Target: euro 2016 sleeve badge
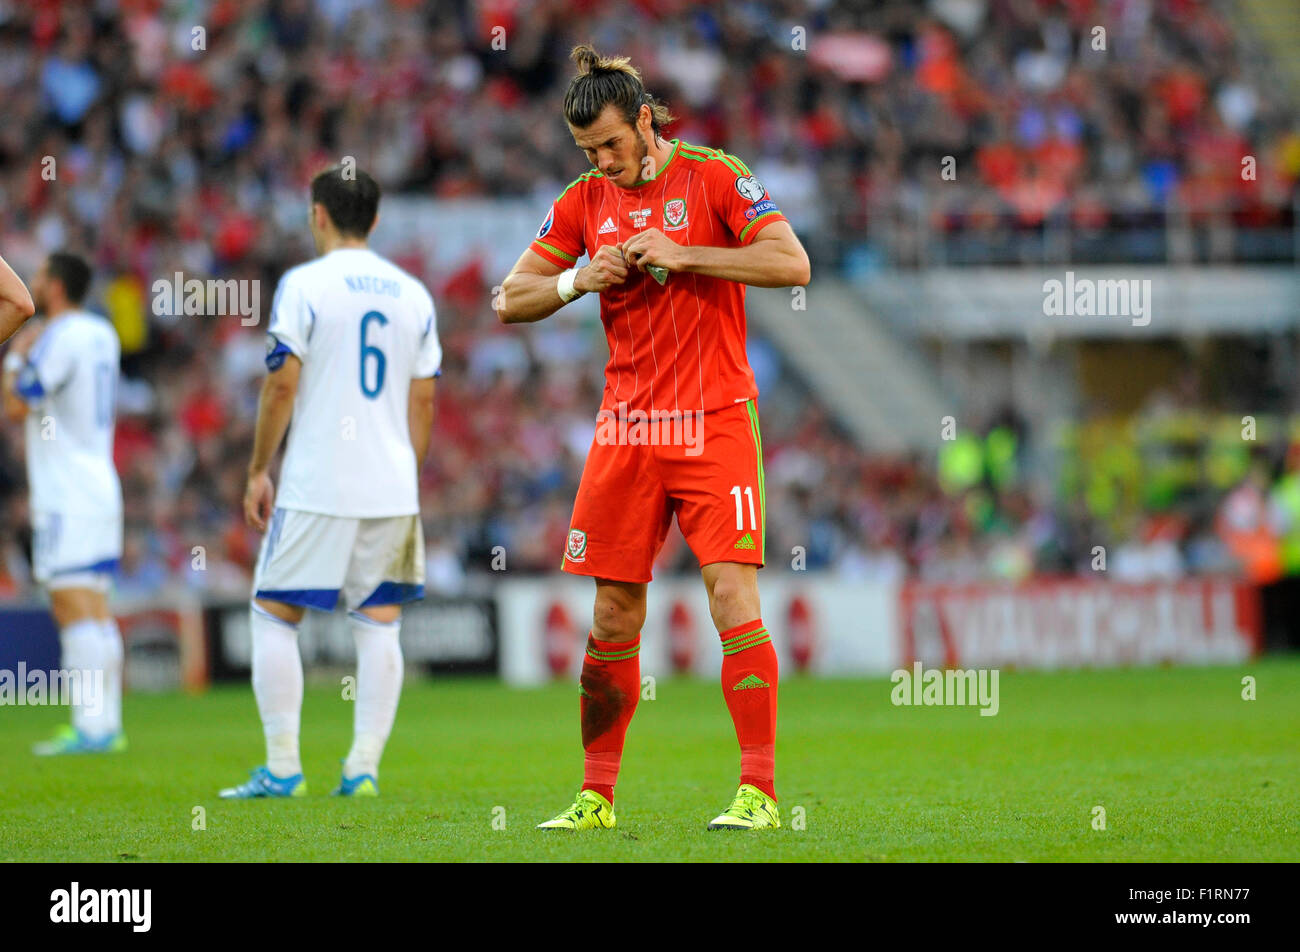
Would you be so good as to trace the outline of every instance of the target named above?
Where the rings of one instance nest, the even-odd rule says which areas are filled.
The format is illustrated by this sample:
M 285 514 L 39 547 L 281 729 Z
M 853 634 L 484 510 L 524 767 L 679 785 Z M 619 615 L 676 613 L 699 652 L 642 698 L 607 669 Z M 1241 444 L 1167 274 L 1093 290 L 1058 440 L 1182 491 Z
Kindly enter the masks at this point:
M 540 239 L 546 236 L 553 226 L 555 214 L 555 206 L 552 205 L 545 219 L 539 228 L 535 240 Z

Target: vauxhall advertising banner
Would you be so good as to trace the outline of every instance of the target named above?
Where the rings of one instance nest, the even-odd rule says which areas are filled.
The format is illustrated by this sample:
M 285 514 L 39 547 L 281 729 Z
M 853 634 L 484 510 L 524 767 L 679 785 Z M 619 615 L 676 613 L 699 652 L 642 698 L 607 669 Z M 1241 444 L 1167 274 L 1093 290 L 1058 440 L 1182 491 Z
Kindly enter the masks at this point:
M 1233 663 L 1260 651 L 1261 629 L 1258 589 L 1233 579 L 1202 578 L 1175 582 L 1129 583 L 1070 579 L 1026 582 L 1015 586 L 908 584 L 901 589 L 899 618 L 903 667 L 917 660 L 928 666 L 1055 668 L 1128 665 Z
M 1262 649 L 1258 591 L 1247 583 L 1218 578 L 1140 584 L 1076 579 L 958 585 L 853 582 L 826 575 L 774 574 L 762 578 L 763 616 L 785 671 L 822 676 L 886 676 L 919 660 L 927 667 L 1067 668 L 1134 665 L 1234 663 L 1252 656 Z M 576 678 L 591 617 L 594 588 L 587 579 L 558 577 L 501 583 L 497 591 L 502 640 L 502 675 L 511 683 L 530 684 L 553 678 Z M 716 676 L 722 656 L 699 578 L 651 582 L 641 652 L 643 673 Z

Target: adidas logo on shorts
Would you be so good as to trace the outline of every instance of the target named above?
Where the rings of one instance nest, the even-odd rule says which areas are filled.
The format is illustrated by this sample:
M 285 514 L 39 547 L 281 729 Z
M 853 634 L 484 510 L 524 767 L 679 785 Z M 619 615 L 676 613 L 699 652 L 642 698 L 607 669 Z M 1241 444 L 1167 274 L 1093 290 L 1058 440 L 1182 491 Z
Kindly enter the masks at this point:
M 736 542 L 734 548 L 738 549 L 753 550 L 757 548 L 751 534 L 747 532 L 741 539 Z

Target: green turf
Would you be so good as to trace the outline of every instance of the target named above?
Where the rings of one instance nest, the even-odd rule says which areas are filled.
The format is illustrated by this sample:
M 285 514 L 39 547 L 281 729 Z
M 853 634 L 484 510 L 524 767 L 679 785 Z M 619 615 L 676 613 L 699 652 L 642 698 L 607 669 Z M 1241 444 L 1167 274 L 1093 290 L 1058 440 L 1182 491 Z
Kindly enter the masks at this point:
M 1269 861 L 1300 860 L 1300 659 L 1273 659 L 1239 667 L 1001 674 L 999 715 L 981 718 L 975 708 L 894 707 L 888 681 L 786 679 L 781 686 L 778 782 L 784 827 L 768 834 L 709 833 L 703 828 L 734 792 L 738 756 L 720 690 L 714 682 L 660 680 L 655 701 L 642 701 L 631 729 L 617 801 L 618 829 L 582 835 L 536 832 L 532 826 L 568 805 L 581 777 L 575 685 L 517 691 L 483 680 L 408 681 L 384 765 L 380 800 L 341 801 L 327 796 L 350 738 L 351 705 L 330 687 L 311 687 L 305 702 L 303 756 L 311 791 L 306 800 L 223 803 L 214 794 L 261 761 L 260 732 L 249 688 L 219 688 L 199 697 L 134 695 L 127 698 L 129 753 L 41 761 L 26 752 L 67 714 L 59 708 L 0 708 L 0 859 L 101 861 L 434 860 Z M 1242 700 L 1240 680 L 1245 673 L 1257 677 L 1258 700 Z M 192 830 L 193 807 L 206 809 L 206 831 Z M 1091 828 L 1096 805 L 1106 808 L 1106 830 Z

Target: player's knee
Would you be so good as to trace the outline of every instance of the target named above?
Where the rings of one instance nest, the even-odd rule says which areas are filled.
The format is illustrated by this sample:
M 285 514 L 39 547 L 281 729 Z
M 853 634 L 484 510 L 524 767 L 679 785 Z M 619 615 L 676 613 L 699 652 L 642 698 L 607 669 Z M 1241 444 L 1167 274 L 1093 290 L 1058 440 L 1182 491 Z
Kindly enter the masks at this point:
M 739 571 L 724 571 L 717 576 L 710 589 L 710 612 L 716 625 L 723 629 L 751 620 L 759 615 L 759 605 L 756 581 L 753 576 Z
M 614 598 L 598 598 L 595 608 L 593 622 L 593 634 L 598 640 L 615 642 L 630 641 L 636 638 L 644 624 L 646 613 L 644 602 L 636 603 Z
M 261 598 L 256 598 L 252 601 L 258 608 L 280 620 L 295 625 L 300 623 L 305 613 L 305 607 Z
M 57 626 L 62 629 L 74 624 L 81 619 L 81 615 L 73 603 L 65 597 L 61 598 L 51 592 L 51 613 Z
M 383 625 L 389 625 L 400 620 L 401 616 L 401 605 L 384 605 L 382 606 L 370 606 L 359 609 L 358 613 L 373 622 Z
M 51 612 L 58 627 L 63 628 L 87 619 L 97 619 L 107 614 L 105 598 L 96 598 L 97 592 L 79 588 L 65 588 L 50 590 Z

